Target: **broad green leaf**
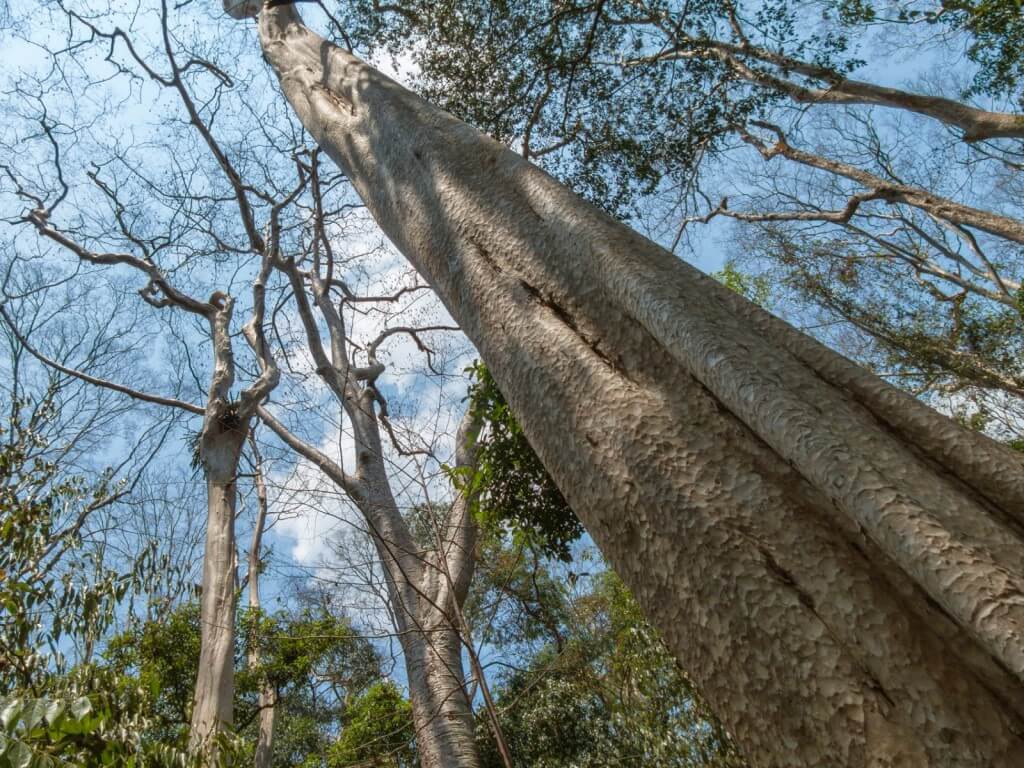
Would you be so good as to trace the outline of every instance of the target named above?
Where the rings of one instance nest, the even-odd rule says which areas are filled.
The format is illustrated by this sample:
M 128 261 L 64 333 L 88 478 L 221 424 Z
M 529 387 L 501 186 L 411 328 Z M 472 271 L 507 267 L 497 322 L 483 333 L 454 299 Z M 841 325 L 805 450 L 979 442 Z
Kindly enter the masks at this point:
M 45 715 L 46 722 L 50 725 L 53 725 L 61 716 L 64 712 L 65 708 L 65 703 L 60 700 L 54 700 L 48 705 Z
M 80 697 L 73 702 L 70 709 L 71 714 L 75 719 L 80 721 L 92 711 L 92 705 L 88 698 L 84 697 Z
M 17 720 L 23 706 L 23 701 L 19 698 L 13 698 L 4 703 L 0 711 L 0 721 L 4 728 L 10 728 Z
M 45 715 L 48 707 L 48 702 L 43 699 L 32 699 L 27 702 L 21 717 L 26 729 L 30 730 L 40 723 Z
M 6 753 L 6 757 L 10 764 L 11 768 L 28 768 L 32 762 L 33 755 L 31 749 L 22 741 L 14 740 Z

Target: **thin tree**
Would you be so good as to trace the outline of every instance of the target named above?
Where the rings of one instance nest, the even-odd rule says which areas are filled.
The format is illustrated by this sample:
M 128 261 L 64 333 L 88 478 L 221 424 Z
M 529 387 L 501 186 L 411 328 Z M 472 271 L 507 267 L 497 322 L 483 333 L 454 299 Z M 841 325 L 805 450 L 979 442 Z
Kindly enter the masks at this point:
M 479 765 L 471 703 L 467 694 L 462 659 L 464 636 L 459 609 L 465 598 L 473 572 L 476 529 L 471 513 L 470 499 L 460 494 L 436 532 L 437 544 L 417 542 L 396 500 L 382 438 L 385 431 L 401 451 L 403 447 L 388 416 L 387 403 L 377 384 L 386 367 L 378 360 L 382 344 L 395 335 L 408 335 L 429 357 L 432 353 L 423 339 L 432 332 L 458 330 L 446 325 L 388 325 L 356 352 L 344 312 L 353 305 L 393 304 L 412 289 L 403 288 L 388 296 L 357 295 L 344 283 L 324 221 L 322 188 L 315 156 L 310 171 L 314 199 L 312 233 L 308 254 L 280 255 L 274 265 L 287 276 L 314 369 L 327 387 L 351 429 L 355 453 L 355 471 L 350 471 L 289 429 L 267 406 L 259 409 L 260 418 L 282 441 L 320 470 L 360 511 L 384 572 L 387 600 L 405 661 L 419 757 L 424 768 Z M 470 465 L 475 434 L 470 416 L 458 435 L 457 466 Z M 362 365 L 355 357 L 365 355 Z
M 131 192 L 121 189 L 119 177 L 96 164 L 85 173 L 85 185 L 110 215 L 91 230 L 82 223 L 81 211 L 71 211 L 71 177 L 57 121 L 49 116 L 41 94 L 38 126 L 51 154 L 50 176 L 43 181 L 44 191 L 11 166 L 2 169 L 25 210 L 11 222 L 34 230 L 40 240 L 92 267 L 133 270 L 146 280 L 138 295 L 154 309 L 175 308 L 207 325 L 212 367 L 204 406 L 178 398 L 147 393 L 59 363 L 36 350 L 28 339 L 18 335 L 19 342 L 44 364 L 64 374 L 151 403 L 176 408 L 204 418 L 195 443 L 195 461 L 205 472 L 207 512 L 201 595 L 201 656 L 195 685 L 190 740 L 193 752 L 208 754 L 216 748 L 215 737 L 233 723 L 236 578 L 235 517 L 239 459 L 257 407 L 277 384 L 279 372 L 264 335 L 266 284 L 272 269 L 271 253 L 279 247 L 281 213 L 301 191 L 306 181 L 300 179 L 296 188 L 276 196 L 272 190 L 259 198 L 267 204 L 267 238 L 260 234 L 249 195 L 193 99 L 184 75 L 189 66 L 199 66 L 195 57 L 185 67 L 178 62 L 169 30 L 167 8 L 162 7 L 160 32 L 169 75 L 160 75 L 141 58 L 121 30 L 107 32 L 71 12 L 69 18 L 85 27 L 92 37 L 113 42 L 124 40 L 134 63 L 151 79 L 174 93 L 234 194 L 239 226 L 258 262 L 253 274 L 251 315 L 242 328 L 256 367 L 248 386 L 235 396 L 236 364 L 233 346 L 235 298 L 217 289 L 204 301 L 178 286 L 163 262 L 169 251 L 179 250 L 177 267 L 195 257 L 228 247 L 218 234 L 216 213 L 194 205 L 203 195 L 175 189 L 167 192 L 141 168 L 131 168 L 131 174 L 172 202 L 164 222 L 142 213 Z M 104 248 L 113 241 L 126 250 Z M 190 222 L 179 230 L 179 217 Z
M 246 579 L 248 591 L 248 605 L 252 620 L 258 622 L 261 617 L 262 605 L 260 588 L 261 574 L 263 570 L 262 551 L 263 536 L 268 526 L 268 513 L 269 505 L 263 458 L 251 431 L 248 439 L 252 461 L 252 471 L 256 502 L 256 515 L 248 554 Z M 270 681 L 264 678 L 258 695 L 257 736 L 254 757 L 254 768 L 269 768 L 272 762 L 274 733 L 277 716 L 278 694 Z M 261 661 L 259 642 L 254 642 L 250 645 L 247 660 L 250 669 L 258 671 Z
M 60 372 L 143 401 L 174 407 L 204 417 L 197 439 L 197 460 L 204 470 L 207 492 L 207 518 L 203 565 L 201 605 L 201 653 L 194 694 L 190 740 L 192 750 L 198 752 L 214 749 L 214 736 L 233 723 L 235 591 L 237 477 L 242 448 L 257 408 L 278 382 L 279 373 L 263 332 L 266 281 L 271 261 L 266 258 L 253 286 L 253 315 L 242 329 L 259 363 L 260 375 L 235 398 L 231 393 L 236 370 L 231 337 L 234 299 L 218 291 L 207 301 L 196 299 L 175 288 L 148 253 L 99 253 L 81 245 L 48 223 L 54 207 L 20 187 L 18 192 L 35 205 L 23 218 L 43 236 L 68 250 L 84 262 L 99 265 L 129 265 L 140 272 L 149 280 L 139 295 L 155 308 L 174 307 L 198 316 L 209 323 L 213 368 L 205 407 L 178 400 L 135 390 L 66 366 L 36 351 L 27 339 L 19 335 L 19 342 L 42 363 Z

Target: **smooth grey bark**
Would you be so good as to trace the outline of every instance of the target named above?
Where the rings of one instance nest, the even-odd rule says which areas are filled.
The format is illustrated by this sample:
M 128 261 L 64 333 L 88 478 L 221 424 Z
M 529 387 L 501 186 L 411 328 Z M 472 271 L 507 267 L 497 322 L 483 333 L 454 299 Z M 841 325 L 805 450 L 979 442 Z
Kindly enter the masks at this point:
M 298 453 L 313 462 L 350 497 L 363 515 L 383 568 L 393 620 L 404 656 L 419 759 L 422 768 L 476 768 L 480 763 L 474 735 L 473 714 L 466 691 L 461 652 L 463 641 L 453 616 L 452 603 L 464 601 L 472 573 L 475 529 L 467 506 L 458 504 L 442 538 L 446 546 L 433 552 L 421 550 L 414 544 L 391 490 L 381 452 L 380 435 L 370 393 L 355 400 L 344 399 L 356 439 L 357 475 L 349 475 L 335 462 L 289 432 L 268 410 L 260 408 L 261 419 Z
M 268 500 L 262 460 L 255 442 L 250 433 L 250 443 L 254 460 L 254 481 L 257 503 L 257 513 L 248 560 L 248 604 L 251 611 L 258 615 L 261 610 L 260 581 L 262 540 L 267 520 Z M 278 693 L 268 680 L 263 679 L 258 698 L 257 738 L 254 754 L 254 768 L 270 768 L 272 762 L 274 733 L 277 716 Z M 250 669 L 257 669 L 262 661 L 258 643 L 252 643 L 247 659 Z
M 237 496 L 236 475 L 244 434 L 238 435 L 234 429 L 222 429 L 215 426 L 202 434 L 202 452 L 207 474 L 208 510 L 200 608 L 201 635 L 199 667 L 194 693 L 190 738 L 191 750 L 196 751 L 214 747 L 209 741 L 216 732 L 233 724 L 235 612 L 235 539 L 234 526 Z
M 264 256 L 261 269 L 253 285 L 253 314 L 242 331 L 257 360 L 260 376 L 234 400 L 231 396 L 235 367 L 231 337 L 231 320 L 235 300 L 221 293 L 212 295 L 205 311 L 211 327 L 214 365 L 199 441 L 199 458 L 206 476 L 208 496 L 208 513 L 200 610 L 200 657 L 194 693 L 188 748 L 208 765 L 214 761 L 217 749 L 216 736 L 233 724 L 236 566 L 235 525 L 238 467 L 243 445 L 257 408 L 277 384 L 280 372 L 268 351 L 263 329 L 266 283 L 272 261 Z
M 1024 762 L 1024 466 L 1012 452 L 953 423 L 742 299 L 579 198 L 515 154 L 413 94 L 304 27 L 293 7 L 277 7 L 259 15 L 262 48 L 303 125 L 346 173 L 386 234 L 430 282 L 482 355 L 542 460 L 602 550 L 755 764 L 769 766 L 1016 766 Z

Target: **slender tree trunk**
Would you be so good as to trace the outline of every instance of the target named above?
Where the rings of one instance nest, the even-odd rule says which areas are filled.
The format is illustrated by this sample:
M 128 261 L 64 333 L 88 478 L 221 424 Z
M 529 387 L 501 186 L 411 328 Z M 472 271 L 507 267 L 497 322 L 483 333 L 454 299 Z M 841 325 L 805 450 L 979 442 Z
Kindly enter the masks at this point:
M 248 560 L 249 607 L 255 616 L 259 616 L 261 609 L 260 586 L 260 555 L 262 540 L 267 518 L 267 495 L 260 456 L 254 440 L 250 440 L 256 464 L 254 474 L 254 481 L 257 499 L 257 515 Z M 254 759 L 254 768 L 270 768 L 273 755 L 273 742 L 277 713 L 277 692 L 267 679 L 264 678 L 258 698 L 258 731 Z M 250 647 L 248 662 L 250 669 L 256 669 L 261 662 L 259 644 L 254 642 Z
M 444 615 L 428 600 L 421 600 L 415 624 L 419 629 L 413 630 L 410 636 L 412 640 L 405 649 L 407 674 L 421 768 L 477 768 L 480 764 L 475 740 L 473 714 L 467 697 L 462 659 L 462 641 L 449 616 Z
M 268 350 L 263 330 L 266 280 L 272 267 L 272 260 L 264 254 L 259 274 L 253 284 L 253 312 L 242 331 L 257 360 L 260 374 L 250 387 L 242 390 L 236 400 L 231 399 L 235 370 L 231 334 L 234 298 L 220 292 L 213 293 L 203 311 L 210 324 L 213 353 L 213 369 L 199 444 L 199 458 L 207 479 L 208 517 L 204 558 L 200 621 L 201 644 L 199 667 L 195 686 L 189 746 L 192 753 L 200 756 L 205 765 L 214 763 L 216 755 L 215 735 L 233 725 L 235 622 L 235 593 L 237 556 L 234 531 L 237 497 L 237 477 L 242 448 L 257 408 L 278 383 L 279 371 Z M 269 252 L 276 252 L 276 240 Z
M 549 471 L 600 547 L 756 765 L 1011 766 L 1024 764 L 1024 533 L 1024 473 L 1019 457 L 931 411 L 748 303 L 574 195 L 535 167 L 307 30 L 291 6 L 264 11 L 259 21 L 263 50 L 301 121 L 350 178 L 383 230 L 432 284 L 484 358 Z
M 444 607 L 453 594 L 445 585 L 441 572 L 423 560 L 423 553 L 410 546 L 407 536 L 395 535 L 395 523 L 403 522 L 387 481 L 378 439 L 371 441 L 377 446 L 368 462 L 367 496 L 359 506 L 371 526 L 371 534 L 385 570 L 391 605 L 404 656 L 418 752 L 421 768 L 476 768 L 480 764 L 475 740 L 473 715 L 466 693 L 459 632 Z M 361 431 L 377 436 L 376 425 L 367 423 Z
M 237 494 L 236 477 L 245 428 L 224 428 L 218 419 L 208 417 L 202 438 L 202 459 L 207 476 L 208 510 L 200 615 L 201 629 L 201 645 L 199 665 L 194 695 L 189 748 L 194 752 L 212 754 L 215 748 L 212 740 L 216 734 L 233 724 L 235 621 L 235 518 Z
M 316 370 L 334 394 L 344 415 L 349 419 L 355 450 L 355 473 L 350 475 L 338 464 L 292 434 L 265 409 L 258 409 L 261 419 L 289 446 L 316 464 L 360 510 L 380 559 L 388 591 L 388 599 L 405 658 L 419 758 L 423 768 L 475 768 L 479 765 L 471 706 L 465 691 L 459 630 L 451 609 L 465 598 L 472 572 L 476 528 L 468 514 L 467 499 L 459 496 L 434 552 L 420 548 L 394 499 L 383 452 L 374 381 L 385 368 L 372 358 L 370 367 L 357 368 L 349 358 L 347 332 L 343 316 L 330 299 L 327 284 L 315 273 L 301 274 L 293 262 L 284 262 L 281 268 L 288 274 Z M 457 462 L 464 467 L 475 445 L 476 419 L 469 415 L 459 432 Z M 313 315 L 315 304 L 330 340 L 330 357 L 321 340 L 321 326 Z

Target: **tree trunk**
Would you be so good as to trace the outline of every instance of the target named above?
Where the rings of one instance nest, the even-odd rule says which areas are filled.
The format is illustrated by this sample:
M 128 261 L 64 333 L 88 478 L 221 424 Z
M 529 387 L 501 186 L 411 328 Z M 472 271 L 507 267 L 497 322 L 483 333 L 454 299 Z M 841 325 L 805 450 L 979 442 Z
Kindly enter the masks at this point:
M 291 5 L 263 11 L 260 21 L 262 48 L 303 124 L 348 176 L 387 235 L 427 278 L 478 349 L 539 455 L 599 546 L 755 764 L 770 766 L 1014 766 L 1024 764 L 1024 511 L 1024 473 L 1019 457 L 947 420 L 773 318 L 580 199 L 529 163 L 305 29 Z
M 388 601 L 405 660 L 419 757 L 423 768 L 475 768 L 479 765 L 471 706 L 464 688 L 459 627 L 454 618 L 459 604 L 465 599 L 472 572 L 476 529 L 469 514 L 468 499 L 461 494 L 454 504 L 444 531 L 440 532 L 435 551 L 423 550 L 415 540 L 395 500 L 382 447 L 380 425 L 376 407 L 380 395 L 370 387 L 384 369 L 371 358 L 372 366 L 358 369 L 349 358 L 347 330 L 341 313 L 331 300 L 325 283 L 314 273 L 301 274 L 291 261 L 281 267 L 288 275 L 317 372 L 335 395 L 343 414 L 349 418 L 355 451 L 355 474 L 348 474 L 340 465 L 292 434 L 267 409 L 257 409 L 262 420 L 291 448 L 317 465 L 360 510 L 380 559 L 388 591 Z M 457 465 L 465 467 L 475 454 L 476 419 L 469 413 L 458 433 Z M 330 359 L 321 339 L 321 326 L 312 313 L 315 304 L 330 339 Z M 306 282 L 314 301 L 310 304 Z
M 462 642 L 449 617 L 444 615 L 427 601 L 421 600 L 419 613 L 415 622 L 423 631 L 413 631 L 412 641 L 405 646 L 406 664 L 417 744 L 421 768 L 477 768 L 480 764 L 474 733 L 473 714 L 467 697 L 462 660 Z
M 255 462 L 254 480 L 257 500 L 257 515 L 248 560 L 249 607 L 257 621 L 261 611 L 260 582 L 261 562 L 260 558 L 262 539 L 266 523 L 268 506 L 266 486 L 263 473 L 262 462 L 255 440 L 250 436 L 250 443 Z M 273 742 L 277 711 L 277 691 L 264 676 L 258 698 L 258 730 L 254 758 L 254 768 L 270 768 L 273 756 Z M 249 669 L 256 670 L 262 661 L 258 642 L 252 642 L 248 657 Z
M 371 437 L 364 466 L 367 471 L 366 494 L 359 507 L 367 521 L 385 572 L 391 606 L 405 661 L 420 768 L 477 768 L 480 764 L 475 740 L 473 715 L 466 692 L 461 652 L 461 638 L 452 617 L 445 610 L 449 600 L 456 598 L 441 570 L 413 546 L 388 483 L 375 420 L 366 419 L 360 432 Z
M 207 476 L 208 512 L 200 613 L 201 650 L 193 703 L 190 738 L 190 751 L 211 755 L 215 749 L 212 739 L 225 728 L 233 724 L 235 604 L 235 544 L 236 478 L 242 443 L 246 428 L 226 428 L 215 418 L 208 417 L 201 440 L 203 465 Z

